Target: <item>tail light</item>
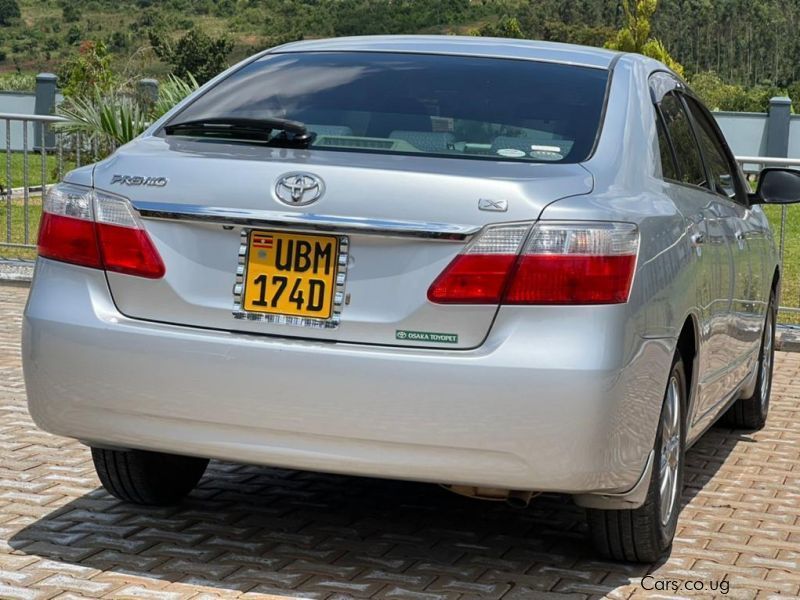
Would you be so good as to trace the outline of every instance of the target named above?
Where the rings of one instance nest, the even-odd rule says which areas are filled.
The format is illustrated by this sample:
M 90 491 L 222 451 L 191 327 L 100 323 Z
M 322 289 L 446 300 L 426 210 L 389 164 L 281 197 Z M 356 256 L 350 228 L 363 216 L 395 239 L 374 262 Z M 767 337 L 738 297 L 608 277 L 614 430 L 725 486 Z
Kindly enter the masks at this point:
M 38 241 L 38 254 L 43 257 L 88 267 L 148 278 L 157 279 L 163 277 L 165 270 L 164 264 L 155 247 L 125 198 L 76 185 L 63 183 L 49 189 L 44 203 Z
M 633 224 L 597 222 L 542 222 L 533 226 L 522 224 L 491 226 L 450 263 L 427 291 L 430 302 L 445 304 L 509 304 L 526 305 L 614 304 L 627 302 L 636 264 L 639 242 L 638 228 Z
M 432 284 L 428 291 L 428 299 L 433 303 L 464 304 L 498 304 L 501 300 L 511 270 L 516 262 L 519 249 L 530 229 L 530 224 L 514 224 L 503 226 L 493 226 L 488 228 L 476 239 L 469 244 L 462 253 L 457 256 Z

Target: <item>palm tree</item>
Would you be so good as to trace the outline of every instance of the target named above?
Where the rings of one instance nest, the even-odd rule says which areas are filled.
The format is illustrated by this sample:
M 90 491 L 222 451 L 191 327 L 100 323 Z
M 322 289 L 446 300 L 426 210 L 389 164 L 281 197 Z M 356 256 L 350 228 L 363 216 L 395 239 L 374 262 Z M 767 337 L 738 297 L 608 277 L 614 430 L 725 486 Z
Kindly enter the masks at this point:
M 146 102 L 129 93 L 120 92 L 108 95 L 97 93 L 90 97 L 82 97 L 67 98 L 57 110 L 57 114 L 68 120 L 56 126 L 67 132 L 81 134 L 96 142 L 101 149 L 110 152 L 115 148 L 131 141 L 145 131 L 149 125 L 159 118 L 180 101 L 199 87 L 194 77 L 189 75 L 185 80 L 171 75 L 159 88 L 158 97 L 155 102 Z

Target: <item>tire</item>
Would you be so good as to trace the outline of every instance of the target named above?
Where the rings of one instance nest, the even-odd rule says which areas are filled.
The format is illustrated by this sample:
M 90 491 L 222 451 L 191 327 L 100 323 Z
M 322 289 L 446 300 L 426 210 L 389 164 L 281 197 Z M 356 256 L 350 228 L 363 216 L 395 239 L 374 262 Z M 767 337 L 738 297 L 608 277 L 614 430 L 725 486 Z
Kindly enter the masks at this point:
M 644 504 L 640 508 L 615 510 L 587 509 L 587 514 L 591 538 L 596 551 L 603 557 L 618 561 L 648 563 L 656 562 L 671 548 L 677 525 L 684 479 L 685 433 L 685 412 L 687 388 L 684 366 L 680 355 L 676 353 L 671 368 L 655 440 L 655 459 L 650 483 Z M 672 481 L 671 485 L 666 482 L 663 495 L 660 490 L 664 481 Z
M 774 290 L 771 294 L 766 316 L 757 366 L 758 372 L 755 391 L 751 397 L 737 399 L 725 414 L 722 421 L 731 427 L 752 430 L 760 430 L 765 426 L 769 410 L 769 405 L 774 365 L 774 346 L 777 306 L 776 295 Z
M 143 505 L 164 506 L 176 504 L 194 488 L 202 476 L 208 464 L 208 459 L 181 456 L 138 450 L 111 450 L 92 447 L 92 456 L 97 474 L 104 488 L 115 497 L 126 502 Z

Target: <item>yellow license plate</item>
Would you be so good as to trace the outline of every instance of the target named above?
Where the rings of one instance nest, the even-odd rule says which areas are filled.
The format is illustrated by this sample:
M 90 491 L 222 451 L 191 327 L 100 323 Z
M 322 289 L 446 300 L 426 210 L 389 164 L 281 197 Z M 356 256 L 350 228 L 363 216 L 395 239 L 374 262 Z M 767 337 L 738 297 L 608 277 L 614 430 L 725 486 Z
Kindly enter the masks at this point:
M 333 236 L 309 235 L 272 231 L 252 231 L 249 236 L 243 304 L 244 311 L 323 319 L 329 319 L 332 315 L 339 247 L 339 239 Z

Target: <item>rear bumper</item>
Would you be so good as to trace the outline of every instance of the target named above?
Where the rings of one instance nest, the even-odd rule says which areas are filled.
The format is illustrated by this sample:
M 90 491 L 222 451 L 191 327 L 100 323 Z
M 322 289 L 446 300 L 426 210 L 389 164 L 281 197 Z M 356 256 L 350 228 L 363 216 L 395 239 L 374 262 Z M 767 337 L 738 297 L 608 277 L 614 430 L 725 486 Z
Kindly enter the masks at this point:
M 653 442 L 674 341 L 642 338 L 628 331 L 613 307 L 577 307 L 553 320 L 532 307 L 502 309 L 490 336 L 480 348 L 470 351 L 412 350 L 282 339 L 197 329 L 128 319 L 116 310 L 103 273 L 40 259 L 26 309 L 23 327 L 23 359 L 30 411 L 37 424 L 47 431 L 101 445 L 146 449 L 308 470 L 513 489 L 580 493 L 625 491 L 641 477 Z

